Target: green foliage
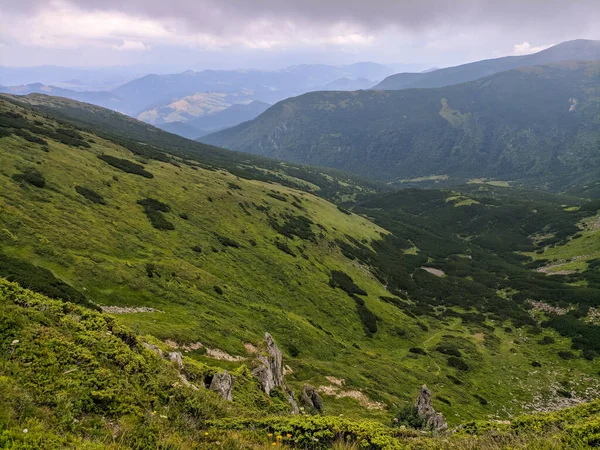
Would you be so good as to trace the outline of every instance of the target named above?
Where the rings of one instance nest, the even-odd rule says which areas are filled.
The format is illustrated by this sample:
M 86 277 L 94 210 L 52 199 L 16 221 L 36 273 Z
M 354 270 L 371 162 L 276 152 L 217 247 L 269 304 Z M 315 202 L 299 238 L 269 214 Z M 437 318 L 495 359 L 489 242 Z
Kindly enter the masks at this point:
M 38 188 L 44 188 L 46 184 L 44 176 L 38 171 L 34 169 L 30 169 L 22 173 L 13 175 L 12 177 L 15 181 L 20 182 L 26 183 L 34 186 Z
M 427 355 L 427 352 L 423 349 L 419 347 L 411 347 L 409 350 L 410 353 L 418 354 L 423 355 Z
M 102 205 L 106 204 L 105 200 L 104 200 L 103 196 L 97 193 L 91 189 L 81 186 L 75 186 L 75 191 L 93 203 L 98 204 L 102 204 Z
M 463 371 L 467 371 L 469 370 L 469 366 L 465 363 L 463 359 L 454 356 L 450 356 L 452 357 L 448 358 L 447 362 L 450 367 L 456 368 L 459 370 Z
M 99 309 L 86 299 L 85 296 L 66 283 L 56 278 L 52 272 L 44 268 L 36 266 L 26 261 L 10 257 L 0 251 L 0 276 L 16 282 L 34 291 L 45 295 L 51 298 L 60 299 L 94 309 Z
M 310 219 L 304 216 L 285 215 L 284 218 L 284 222 L 280 225 L 277 219 L 270 217 L 269 220 L 270 225 L 279 233 L 291 239 L 295 236 L 301 239 L 316 241 L 316 236 L 311 227 L 313 223 Z
M 425 422 L 419 415 L 416 406 L 412 405 L 407 405 L 407 406 L 400 408 L 392 421 L 392 426 L 397 427 L 404 426 L 417 429 L 421 429 L 425 426 Z
M 134 174 L 142 176 L 146 178 L 154 178 L 153 174 L 152 174 L 145 170 L 143 166 L 132 162 L 128 160 L 119 158 L 109 155 L 103 155 L 105 154 L 97 156 L 108 164 L 116 168 L 125 172 Z
M 351 277 L 345 273 L 336 269 L 331 272 L 329 284 L 332 288 L 339 288 L 341 289 L 351 296 L 356 294 L 359 295 L 367 295 L 367 292 L 355 284 Z
M 358 314 L 367 336 L 370 337 L 378 330 L 377 324 L 378 318 L 366 305 L 365 301 L 361 298 L 354 295 L 350 295 L 355 301 Z
M 165 218 L 163 214 L 171 211 L 170 206 L 158 200 L 149 198 L 138 200 L 137 203 L 143 206 L 144 212 L 150 221 L 153 227 L 159 230 L 173 230 L 175 229 L 174 225 Z
M 243 246 L 238 242 L 226 236 L 224 236 L 217 234 L 216 236 L 219 243 L 225 247 L 240 248 Z

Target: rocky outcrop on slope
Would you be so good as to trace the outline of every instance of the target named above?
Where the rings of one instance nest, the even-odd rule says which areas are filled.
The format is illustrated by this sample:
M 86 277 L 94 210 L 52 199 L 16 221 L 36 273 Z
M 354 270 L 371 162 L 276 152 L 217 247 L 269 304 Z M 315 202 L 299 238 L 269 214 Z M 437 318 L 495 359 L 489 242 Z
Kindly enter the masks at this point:
M 443 415 L 436 412 L 432 405 L 431 397 L 431 393 L 427 386 L 423 384 L 420 395 L 417 398 L 415 406 L 419 416 L 424 422 L 424 427 L 436 431 L 442 431 L 447 430 L 448 426 Z
M 222 398 L 228 401 L 232 401 L 232 392 L 235 379 L 228 371 L 226 371 L 214 375 L 208 387 L 211 391 L 218 393 Z
M 303 407 L 315 410 L 321 413 L 323 409 L 322 399 L 314 386 L 306 384 L 308 385 L 304 385 L 303 390 L 301 396 L 301 403 Z
M 284 377 L 283 355 L 275 343 L 271 335 L 268 333 L 265 334 L 266 348 L 266 353 L 257 357 L 258 365 L 252 372 L 259 380 L 265 393 L 270 394 L 271 390 L 275 388 L 280 388 L 286 396 L 292 408 L 291 412 L 295 414 L 299 413 L 299 409 L 294 397 L 294 392 L 286 387 Z

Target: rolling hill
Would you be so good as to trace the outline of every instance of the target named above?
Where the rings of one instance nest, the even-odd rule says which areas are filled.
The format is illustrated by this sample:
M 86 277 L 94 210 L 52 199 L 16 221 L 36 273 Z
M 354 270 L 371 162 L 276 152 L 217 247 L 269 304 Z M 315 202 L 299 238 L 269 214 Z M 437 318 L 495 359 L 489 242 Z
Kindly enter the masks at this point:
M 600 62 L 564 62 L 550 65 L 521 68 L 500 73 L 472 82 L 437 89 L 411 89 L 396 91 L 316 92 L 280 102 L 252 121 L 203 137 L 203 142 L 232 149 L 296 162 L 337 168 L 382 181 L 397 183 L 413 180 L 448 179 L 454 184 L 477 178 L 491 178 L 526 186 L 561 191 L 575 190 L 583 195 L 598 196 L 600 162 L 597 150 L 600 137 L 597 125 L 599 110 Z
M 389 76 L 373 88 L 380 90 L 395 90 L 411 88 L 431 88 L 448 86 L 478 79 L 501 72 L 520 67 L 546 64 L 566 60 L 600 60 L 600 41 L 584 40 L 577 40 L 564 42 L 531 55 L 511 56 L 474 62 L 458 66 L 434 70 L 423 73 L 401 73 Z

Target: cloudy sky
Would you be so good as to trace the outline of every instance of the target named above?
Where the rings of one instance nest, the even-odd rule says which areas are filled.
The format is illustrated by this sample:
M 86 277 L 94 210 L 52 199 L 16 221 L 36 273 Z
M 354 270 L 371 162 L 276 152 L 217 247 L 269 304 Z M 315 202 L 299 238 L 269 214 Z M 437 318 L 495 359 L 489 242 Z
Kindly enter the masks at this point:
M 450 65 L 484 58 L 533 52 L 559 42 L 577 38 L 600 39 L 600 0 L 262 0 L 0 0 L 0 66 L 25 66 L 49 64 L 75 66 L 150 64 L 181 69 L 220 68 L 274 68 L 301 63 L 328 63 L 339 64 L 370 60 L 383 63 L 407 63 L 425 67 Z

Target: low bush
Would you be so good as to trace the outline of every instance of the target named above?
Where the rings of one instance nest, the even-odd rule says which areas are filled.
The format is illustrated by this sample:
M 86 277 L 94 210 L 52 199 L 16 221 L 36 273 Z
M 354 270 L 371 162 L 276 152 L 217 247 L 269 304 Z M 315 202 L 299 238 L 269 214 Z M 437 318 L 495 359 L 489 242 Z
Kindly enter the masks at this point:
M 329 284 L 332 288 L 339 288 L 343 290 L 350 295 L 367 295 L 367 292 L 355 284 L 353 280 L 350 276 L 343 272 L 338 270 L 334 270 L 331 272 Z
M 452 356 L 453 357 L 448 358 L 447 363 L 449 366 L 457 369 L 463 371 L 467 371 L 469 370 L 469 366 L 460 358 Z
M 39 188 L 45 188 L 46 182 L 44 176 L 38 171 L 34 169 L 31 169 L 23 173 L 13 175 L 12 177 L 15 181 L 29 184 Z
M 423 349 L 419 347 L 413 347 L 409 349 L 409 352 L 416 354 L 427 355 L 427 352 Z
M 226 247 L 239 248 L 243 247 L 242 246 L 242 245 L 236 241 L 228 237 L 220 235 L 217 234 L 216 237 L 220 244 Z
M 50 270 L 37 266 L 25 261 L 8 256 L 0 251 L 0 276 L 19 283 L 22 286 L 47 296 L 51 298 L 64 300 L 94 309 L 99 309 L 86 299 L 85 296 L 68 284 L 56 278 Z
M 142 176 L 150 179 L 154 177 L 151 173 L 146 171 L 142 165 L 133 162 L 125 159 L 123 159 L 108 155 L 99 155 L 98 158 L 102 160 L 108 164 L 116 168 L 125 172 Z
M 95 204 L 100 204 L 104 205 L 105 201 L 103 197 L 99 194 L 92 190 L 91 189 L 80 186 L 75 186 L 75 188 L 76 192 Z

